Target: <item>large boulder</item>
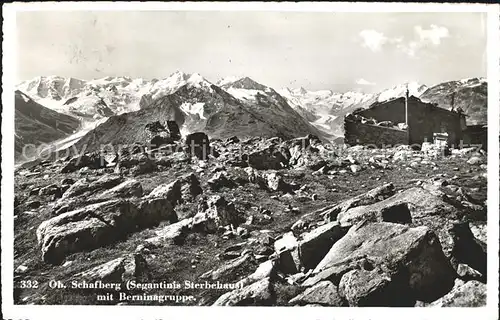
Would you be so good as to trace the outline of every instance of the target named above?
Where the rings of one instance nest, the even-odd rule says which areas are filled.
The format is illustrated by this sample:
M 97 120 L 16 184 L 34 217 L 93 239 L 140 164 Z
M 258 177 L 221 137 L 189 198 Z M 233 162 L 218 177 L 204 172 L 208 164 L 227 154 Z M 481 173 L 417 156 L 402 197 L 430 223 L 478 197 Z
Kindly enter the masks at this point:
M 132 232 L 135 228 L 136 221 L 139 214 L 138 210 L 132 203 L 122 200 L 112 200 L 110 201 L 93 204 L 78 210 L 67 212 L 41 223 L 37 230 L 37 238 L 42 250 L 42 257 L 45 262 L 56 264 L 62 262 L 67 255 L 80 251 L 89 250 L 105 245 L 122 238 L 128 233 Z
M 248 254 L 246 254 L 229 261 L 218 268 L 214 270 L 211 270 L 201 275 L 200 274 L 200 279 L 208 279 L 214 281 L 223 279 L 227 281 L 232 281 L 238 278 L 242 272 L 244 272 L 253 266 L 254 262 L 252 256 Z M 247 283 L 243 282 L 238 282 L 235 286 L 242 288 Z
M 148 199 L 142 199 L 137 203 L 137 207 L 140 213 L 141 217 L 136 223 L 136 226 L 140 229 L 158 225 L 157 224 L 162 221 L 170 221 L 170 223 L 178 222 L 178 218 L 176 213 L 173 209 L 171 202 L 167 199 L 160 198 L 152 199 L 146 198 Z
M 172 216 L 173 210 L 163 204 L 160 215 L 145 204 L 142 209 L 128 201 L 119 199 L 107 201 L 89 205 L 77 210 L 66 212 L 41 223 L 36 232 L 38 242 L 41 246 L 43 260 L 48 263 L 55 264 L 62 262 L 67 255 L 77 252 L 94 249 L 114 242 L 123 239 L 129 234 L 141 228 L 153 226 L 157 224 L 162 220 Z
M 422 301 L 432 301 L 442 296 L 452 288 L 456 274 L 450 263 L 443 252 L 437 236 L 426 227 L 422 226 L 414 228 L 399 224 L 383 222 L 370 223 L 365 221 L 351 227 L 345 236 L 335 243 L 323 259 L 314 270 L 313 274 L 302 285 L 309 286 L 323 280 L 330 280 L 337 284 L 343 275 L 353 269 L 363 268 L 369 270 L 379 267 L 391 276 L 392 281 L 398 281 L 398 287 L 407 287 L 407 292 L 416 299 Z
M 380 221 L 402 223 L 407 223 L 416 226 L 424 225 L 430 228 L 433 232 L 437 234 L 446 254 L 451 250 L 451 238 L 446 229 L 450 225 L 450 221 L 457 219 L 460 212 L 457 207 L 451 204 L 444 193 L 435 188 L 424 185 L 425 188 L 415 187 L 402 191 L 387 199 L 368 205 L 352 207 L 346 211 L 338 213 L 337 220 L 344 226 L 350 226 L 364 219 L 381 222 Z M 334 217 L 331 213 L 329 217 Z
M 223 188 L 235 188 L 237 185 L 234 181 L 229 178 L 228 177 L 226 172 L 224 171 L 219 171 L 214 174 L 207 182 L 207 183 L 212 191 L 218 191 L 222 189 Z
M 411 214 L 408 208 L 408 203 L 394 203 L 383 201 L 370 205 L 352 208 L 338 215 L 337 219 L 340 224 L 345 227 L 354 225 L 355 224 L 366 219 L 374 222 L 378 221 L 379 222 L 386 221 L 384 222 L 405 223 L 411 223 L 412 221 Z

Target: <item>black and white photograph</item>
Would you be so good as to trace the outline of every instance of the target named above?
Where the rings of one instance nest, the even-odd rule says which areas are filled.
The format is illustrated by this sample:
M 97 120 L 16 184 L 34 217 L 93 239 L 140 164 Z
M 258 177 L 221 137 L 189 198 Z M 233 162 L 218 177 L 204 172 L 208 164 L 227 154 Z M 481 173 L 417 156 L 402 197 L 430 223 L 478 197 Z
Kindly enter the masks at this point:
M 327 307 L 358 310 L 364 307 L 405 308 L 407 310 L 494 310 L 498 302 L 498 156 L 499 49 L 500 38 L 498 8 L 487 5 L 448 5 L 446 10 L 408 10 L 401 4 L 402 11 L 309 10 L 307 6 L 274 3 L 274 7 L 223 10 L 224 3 L 216 3 L 211 10 L 197 10 L 195 5 L 149 9 L 146 3 L 124 10 L 111 1 L 106 9 L 81 6 L 62 10 L 57 5 L 10 7 L 12 33 L 5 32 L 10 54 L 4 58 L 2 133 L 2 294 L 13 306 L 99 306 L 170 307 L 230 306 Z

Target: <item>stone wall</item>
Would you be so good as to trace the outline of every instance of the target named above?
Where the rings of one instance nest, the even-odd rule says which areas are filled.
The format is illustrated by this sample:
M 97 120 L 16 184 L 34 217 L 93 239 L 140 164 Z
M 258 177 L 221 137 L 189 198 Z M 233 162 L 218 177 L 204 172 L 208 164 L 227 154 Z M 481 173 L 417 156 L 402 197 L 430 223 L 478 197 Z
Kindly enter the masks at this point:
M 367 124 L 362 124 L 362 123 L 349 120 L 346 120 L 344 124 L 345 134 L 345 143 L 352 146 L 360 144 L 363 145 L 374 145 L 378 147 L 408 144 L 408 138 L 407 131 L 399 130 L 386 127 Z
M 461 122 L 464 120 L 463 115 L 438 107 L 431 103 L 426 103 L 415 97 L 411 96 L 408 100 L 408 110 L 409 144 L 421 144 L 424 142 L 433 142 L 433 137 L 434 133 L 440 133 L 444 132 L 448 133 L 448 144 L 451 146 L 457 146 L 463 137 Z M 368 118 L 373 118 L 379 121 L 391 121 L 395 124 L 405 122 L 405 98 L 403 97 L 385 102 L 379 102 L 375 103 L 368 109 L 358 112 L 359 115 Z M 400 140 L 399 135 L 397 133 L 395 139 Z
M 481 126 L 477 125 L 479 126 L 469 126 L 464 132 L 463 138 L 463 142 L 464 146 L 476 146 L 481 145 L 481 149 L 487 150 L 487 127 L 485 126 Z

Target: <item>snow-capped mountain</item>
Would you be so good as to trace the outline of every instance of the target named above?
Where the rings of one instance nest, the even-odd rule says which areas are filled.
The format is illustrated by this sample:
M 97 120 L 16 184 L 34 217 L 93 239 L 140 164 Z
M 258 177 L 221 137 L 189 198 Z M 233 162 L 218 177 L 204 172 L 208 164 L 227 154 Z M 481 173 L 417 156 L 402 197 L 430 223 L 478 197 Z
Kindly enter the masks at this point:
M 378 102 L 381 102 L 400 97 L 405 96 L 407 89 L 409 92 L 410 97 L 411 96 L 419 97 L 429 88 L 425 85 L 420 84 L 417 82 L 410 82 L 408 83 L 400 84 L 393 87 L 385 90 L 379 93 L 377 98 Z
M 37 77 L 28 81 L 24 81 L 18 85 L 17 89 L 33 98 L 37 102 L 55 111 L 78 117 L 83 120 L 92 121 L 113 115 L 136 111 L 147 106 L 151 101 L 172 93 L 184 85 L 210 88 L 211 83 L 198 74 L 187 74 L 177 71 L 166 78 L 157 80 L 132 79 L 128 77 L 106 77 L 87 81 L 73 78 L 65 78 L 57 76 Z
M 144 108 L 134 112 L 113 116 L 93 130 L 86 134 L 78 143 L 76 147 L 86 145 L 88 150 L 98 149 L 101 144 L 130 144 L 136 142 L 148 143 L 149 136 L 144 128 L 147 124 L 157 121 L 175 120 L 183 133 L 202 131 L 208 134 L 210 138 L 227 138 L 235 135 L 241 138 L 258 136 L 263 137 L 275 137 L 290 138 L 313 134 L 324 137 L 325 135 L 309 123 L 288 105 L 287 101 L 273 89 L 260 84 L 247 77 L 225 85 L 224 89 L 209 82 L 200 76 L 195 74 L 183 78 L 179 77 L 179 83 L 186 83 L 172 93 L 155 98 L 151 98 L 151 102 Z M 228 92 L 239 92 L 241 96 L 237 98 Z

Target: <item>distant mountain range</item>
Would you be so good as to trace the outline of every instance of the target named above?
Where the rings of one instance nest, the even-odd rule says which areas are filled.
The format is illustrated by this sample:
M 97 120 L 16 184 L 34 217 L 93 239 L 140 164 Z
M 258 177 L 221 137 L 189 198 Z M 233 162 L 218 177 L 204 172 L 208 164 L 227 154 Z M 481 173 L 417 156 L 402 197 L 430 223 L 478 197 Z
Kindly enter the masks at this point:
M 343 116 L 358 108 L 365 108 L 376 102 L 384 101 L 403 96 L 408 88 L 411 95 L 436 103 L 442 108 L 451 109 L 451 97 L 455 91 L 454 108 L 461 107 L 467 115 L 468 124 L 485 123 L 487 118 L 487 81 L 483 78 L 475 78 L 446 82 L 430 87 L 415 82 L 399 85 L 375 94 L 356 92 L 337 93 L 330 90 L 310 91 L 304 88 L 285 88 L 276 90 L 247 77 L 228 77 L 213 83 L 198 74 L 176 72 L 164 79 L 156 80 L 133 79 L 126 77 L 108 77 L 89 81 L 55 76 L 39 77 L 21 83 L 17 86 L 16 99 L 16 113 L 23 100 L 29 99 L 29 105 L 36 109 L 44 106 L 55 111 L 50 117 L 65 119 L 65 123 L 74 130 L 80 126 L 88 129 L 77 136 L 80 142 L 92 145 L 102 143 L 128 143 L 143 140 L 145 136 L 144 127 L 147 123 L 159 120 L 175 119 L 183 132 L 203 131 L 213 138 L 226 138 L 232 136 L 278 136 L 289 138 L 312 133 L 326 140 L 337 140 L 343 136 L 342 128 Z M 72 133 L 68 131 L 55 130 L 60 134 L 44 135 L 43 143 Z M 98 120 L 99 124 L 94 130 L 89 129 L 90 124 L 96 125 Z

